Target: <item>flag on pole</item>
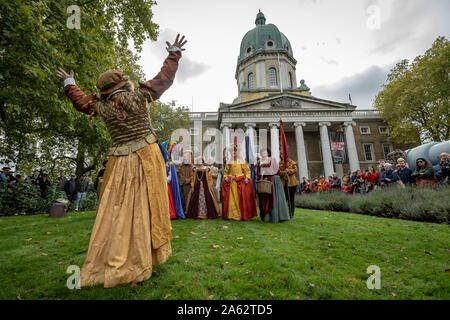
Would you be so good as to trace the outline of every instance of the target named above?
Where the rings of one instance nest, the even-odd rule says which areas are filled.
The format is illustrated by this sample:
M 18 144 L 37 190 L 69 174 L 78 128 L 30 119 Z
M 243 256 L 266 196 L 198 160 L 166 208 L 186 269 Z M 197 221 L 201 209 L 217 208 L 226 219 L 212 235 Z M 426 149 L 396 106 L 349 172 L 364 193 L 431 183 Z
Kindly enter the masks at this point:
M 248 133 L 248 129 L 247 128 L 246 141 L 246 161 L 248 164 L 250 168 L 251 173 L 251 177 L 255 194 L 256 194 L 256 186 L 255 179 L 256 179 L 255 175 L 254 160 L 254 156 L 251 147 L 251 141 Z
M 284 131 L 282 120 L 280 118 L 280 139 L 281 155 L 281 159 L 283 163 L 284 168 L 286 169 L 287 165 L 287 159 L 290 155 L 289 153 L 287 141 Z

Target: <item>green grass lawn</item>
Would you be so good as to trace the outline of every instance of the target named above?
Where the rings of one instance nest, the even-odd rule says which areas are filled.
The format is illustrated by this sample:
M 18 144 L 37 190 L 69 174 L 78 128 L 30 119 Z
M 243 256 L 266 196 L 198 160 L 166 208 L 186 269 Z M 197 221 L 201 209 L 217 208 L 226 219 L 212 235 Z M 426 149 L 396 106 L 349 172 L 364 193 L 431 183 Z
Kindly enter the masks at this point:
M 50 218 L 46 215 L 5 217 L 0 218 L 0 299 L 302 299 L 450 299 L 450 239 L 448 225 L 379 218 L 365 215 L 297 209 L 295 219 L 287 222 L 275 224 L 263 223 L 257 218 L 247 222 L 225 221 L 220 219 L 208 221 L 196 220 L 173 221 L 173 254 L 165 264 L 154 268 L 153 276 L 140 286 L 121 285 L 107 290 L 100 286 L 78 290 L 70 290 L 65 286 L 69 275 L 65 272 L 70 265 L 82 266 L 86 255 L 91 231 L 95 217 L 95 212 L 71 213 L 65 218 Z M 378 265 L 381 270 L 381 290 L 369 290 L 365 284 L 369 275 L 365 272 L 369 265 Z

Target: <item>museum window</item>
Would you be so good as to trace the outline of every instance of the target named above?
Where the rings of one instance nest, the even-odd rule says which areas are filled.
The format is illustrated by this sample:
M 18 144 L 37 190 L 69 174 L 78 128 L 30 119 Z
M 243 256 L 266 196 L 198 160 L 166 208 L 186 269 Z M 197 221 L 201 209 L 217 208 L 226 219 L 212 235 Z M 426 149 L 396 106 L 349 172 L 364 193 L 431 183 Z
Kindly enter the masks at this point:
M 275 68 L 270 68 L 269 71 L 269 82 L 271 87 L 277 86 L 278 85 L 277 80 L 277 73 Z
M 393 148 L 391 144 L 383 144 L 383 147 L 384 157 L 387 158 L 387 155 L 393 151 Z
M 250 46 L 246 49 L 245 55 L 248 56 L 252 54 L 253 52 L 253 48 L 254 47 Z
M 216 128 L 212 127 L 208 127 L 206 131 L 207 135 L 211 136 L 215 136 L 216 134 Z
M 379 128 L 379 133 L 382 134 L 388 134 L 389 132 L 389 131 L 388 127 L 384 126 L 377 127 Z
M 372 133 L 370 131 L 370 127 L 368 126 L 361 126 L 360 129 L 360 133 L 363 134 L 368 134 Z
M 198 135 L 198 128 L 190 128 L 190 135 L 193 136 Z
M 292 74 L 293 73 L 289 72 L 289 78 L 290 84 L 290 88 L 293 88 L 293 85 Z
M 253 73 L 249 73 L 248 76 L 248 88 L 250 89 L 254 89 L 254 75 Z
M 275 43 L 271 40 L 268 40 L 266 43 L 266 48 L 269 49 L 273 49 L 275 47 Z
M 365 143 L 364 145 L 363 143 L 363 148 L 365 156 L 365 160 L 368 161 L 374 161 L 375 157 L 374 155 L 373 144 L 371 143 Z

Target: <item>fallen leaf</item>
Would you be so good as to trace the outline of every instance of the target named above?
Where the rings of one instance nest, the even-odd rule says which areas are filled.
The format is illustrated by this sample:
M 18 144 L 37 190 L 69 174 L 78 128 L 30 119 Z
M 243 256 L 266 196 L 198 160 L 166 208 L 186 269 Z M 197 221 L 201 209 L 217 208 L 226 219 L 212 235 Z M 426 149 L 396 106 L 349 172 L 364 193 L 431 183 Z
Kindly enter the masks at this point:
M 209 298 L 207 299 L 212 300 L 214 297 L 214 295 L 211 295 L 207 297 Z
M 309 286 L 314 288 L 315 286 L 315 284 L 313 283 L 309 283 Z
M 223 229 L 228 229 L 228 226 L 223 226 Z
M 41 256 L 47 256 L 47 253 L 41 253 Z
M 204 239 L 207 239 L 207 236 L 203 236 L 200 238 Z
M 409 260 L 408 257 L 404 257 L 405 260 Z
M 61 261 L 57 263 L 60 265 L 64 263 Z
M 223 269 L 224 267 L 223 263 L 222 265 L 221 263 L 220 268 Z
M 26 238 L 28 239 L 24 239 L 24 244 L 28 244 L 32 239 L 33 238 Z
M 296 296 L 296 300 L 300 300 L 300 297 L 298 296 Z
M 17 297 L 18 300 L 22 300 L 20 295 L 20 293 Z
M 194 235 L 198 234 L 194 232 L 190 232 L 190 234 Z
M 172 295 L 169 293 L 165 295 L 164 298 L 166 299 Z
M 35 226 L 36 226 L 36 223 L 34 223 L 30 225 Z
M 177 239 L 181 237 L 177 235 L 178 236 L 174 236 L 173 239 Z
M 221 247 L 218 245 L 213 244 L 212 247 L 215 249 Z
M 274 296 L 274 294 L 270 291 L 269 291 L 271 296 Z
M 397 297 L 397 293 L 395 292 L 391 292 L 391 295 L 395 297 L 396 295 Z
M 237 240 L 242 240 L 244 238 L 242 237 L 237 237 Z
M 46 232 L 47 235 L 50 235 L 52 233 L 50 232 Z
M 185 262 L 186 263 L 191 263 L 191 260 L 190 259 L 186 259 Z

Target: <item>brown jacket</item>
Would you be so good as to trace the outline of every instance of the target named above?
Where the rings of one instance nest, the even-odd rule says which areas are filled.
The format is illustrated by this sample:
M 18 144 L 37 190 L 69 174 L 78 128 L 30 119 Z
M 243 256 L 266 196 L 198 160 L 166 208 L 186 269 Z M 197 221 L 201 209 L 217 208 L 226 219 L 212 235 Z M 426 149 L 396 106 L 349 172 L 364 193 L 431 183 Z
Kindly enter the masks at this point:
M 143 113 L 147 114 L 145 105 L 153 99 L 156 100 L 172 85 L 178 66 L 178 62 L 181 57 L 181 53 L 173 50 L 165 60 L 163 66 L 158 74 L 153 79 L 146 82 L 139 82 L 139 88 L 134 92 L 121 92 L 112 97 L 117 97 L 119 105 L 125 109 L 125 114 L 116 106 L 115 99 L 106 102 L 100 100 L 98 93 L 93 93 L 86 95 L 77 85 L 67 85 L 64 89 L 66 94 L 72 102 L 76 110 L 91 116 L 101 115 L 107 125 L 113 141 L 113 146 L 123 144 L 137 138 L 142 138 L 151 131 L 151 127 L 150 120 L 146 117 L 141 119 Z M 124 127 L 130 127 L 128 131 L 139 131 L 139 137 L 133 135 L 126 137 L 118 133 L 123 132 Z M 137 121 L 138 118 L 143 121 L 138 128 L 131 127 L 130 124 Z
M 292 160 L 288 160 L 287 164 L 287 168 L 285 171 L 283 162 L 281 160 L 279 167 L 279 174 L 282 181 L 283 187 L 285 184 L 286 179 L 288 182 L 288 187 L 293 187 L 298 185 L 298 180 L 296 179 L 296 175 L 298 171 L 298 168 L 296 163 Z

